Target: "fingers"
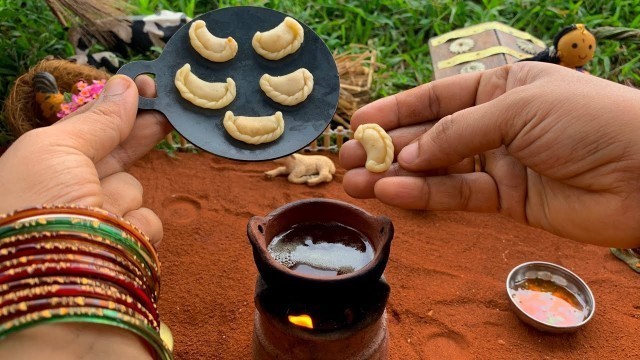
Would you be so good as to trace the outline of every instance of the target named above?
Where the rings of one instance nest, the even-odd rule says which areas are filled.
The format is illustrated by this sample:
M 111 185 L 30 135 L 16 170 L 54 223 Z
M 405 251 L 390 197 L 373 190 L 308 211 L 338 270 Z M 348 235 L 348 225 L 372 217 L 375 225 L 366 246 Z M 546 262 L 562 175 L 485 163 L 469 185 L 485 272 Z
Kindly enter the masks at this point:
M 157 215 L 150 209 L 142 207 L 143 201 L 143 188 L 139 181 L 129 173 L 123 172 L 119 172 L 106 177 L 101 180 L 104 196 L 104 201 L 102 208 L 110 212 L 123 217 L 144 232 L 150 239 L 154 245 L 159 244 L 163 236 L 163 229 L 161 221 Z
M 513 133 L 519 132 L 521 125 L 514 120 L 518 117 L 514 113 L 516 108 L 513 104 L 512 98 L 501 97 L 493 101 L 457 112 L 440 120 L 431 130 L 426 133 L 417 141 L 405 147 L 398 155 L 397 159 L 401 166 L 411 171 L 421 171 L 450 165 L 459 162 L 465 158 L 509 144 Z
M 535 64 L 531 63 L 514 66 L 506 66 L 479 73 L 479 78 L 475 78 L 475 96 L 477 105 L 457 111 L 443 118 L 417 141 L 402 149 L 397 158 L 398 162 L 409 171 L 420 171 L 447 166 L 458 162 L 465 158 L 509 144 L 532 119 L 541 117 L 540 112 L 544 110 L 536 107 L 545 88 L 538 86 L 535 91 L 524 85 L 532 84 L 544 76 L 545 69 L 551 72 L 558 70 L 546 64 Z
M 353 129 L 365 122 L 374 122 L 380 124 L 387 131 L 441 118 L 434 127 L 413 144 L 399 147 L 398 162 L 409 171 L 418 172 L 452 165 L 481 152 L 499 147 L 503 143 L 501 125 L 507 121 L 496 121 L 496 119 L 514 118 L 513 107 L 509 107 L 517 96 L 510 94 L 509 98 L 501 97 L 509 87 L 517 87 L 519 81 L 526 78 L 526 74 L 509 84 L 511 65 L 487 71 L 445 78 L 377 101 L 364 107 L 354 114 L 351 123 Z M 341 156 L 345 166 L 352 166 L 362 156 L 353 148 L 349 156 Z
M 150 77 L 146 75 L 142 75 L 135 78 L 135 83 L 138 88 L 139 94 L 144 97 L 151 98 L 155 98 L 157 95 L 157 91 L 155 81 Z
M 144 111 L 138 117 L 129 137 L 125 140 L 110 153 L 102 159 L 95 165 L 100 178 L 110 175 L 117 172 L 125 171 L 134 163 L 146 154 L 170 132 L 172 128 L 165 117 L 161 113 L 154 111 Z
M 130 78 L 120 75 L 116 75 L 109 80 L 99 98 L 91 104 L 90 108 L 84 112 L 69 118 L 51 127 L 50 130 L 60 144 L 73 147 L 83 153 L 95 162 L 101 159 L 108 154 L 127 138 L 134 124 L 138 103 L 138 93 Z
M 447 166 L 458 162 L 465 158 L 509 144 L 531 118 L 536 116 L 527 105 L 531 103 L 530 95 L 524 87 L 516 88 L 502 96 L 507 90 L 509 79 L 509 67 L 503 67 L 501 71 L 493 71 L 489 74 L 485 74 L 488 78 L 479 82 L 481 89 L 477 96 L 487 102 L 454 113 L 442 119 L 437 123 L 417 141 L 404 148 L 398 155 L 397 159 L 402 166 L 411 171 L 422 171 L 429 169 Z
M 343 187 L 346 193 L 355 198 L 375 198 L 374 188 L 377 181 L 383 178 L 389 177 L 400 176 L 422 177 L 429 176 L 439 176 L 451 174 L 461 174 L 474 172 L 475 162 L 473 158 L 469 158 L 447 168 L 436 169 L 418 173 L 406 171 L 400 167 L 397 163 L 393 163 L 389 169 L 383 173 L 373 173 L 362 167 L 356 168 L 346 172 L 343 178 Z
M 138 117 L 132 130 L 130 135 L 118 146 L 110 153 L 102 159 L 95 165 L 100 178 L 110 175 L 114 173 L 126 170 L 135 162 L 146 154 L 168 134 L 172 129 L 165 116 L 158 112 L 154 111 L 144 111 Z
M 346 192 L 351 196 L 355 198 L 371 198 L 375 197 L 374 188 L 376 182 L 382 178 L 396 176 L 437 176 L 449 174 L 474 172 L 475 163 L 473 158 L 467 158 L 458 163 L 446 168 L 434 169 L 422 172 L 410 172 L 401 168 L 397 163 L 392 164 L 388 171 L 381 173 L 374 173 L 370 172 L 364 168 L 367 155 L 363 147 L 358 141 L 350 140 L 341 146 L 340 155 L 340 165 L 348 170 L 343 179 L 343 186 Z M 426 123 L 408 126 L 389 131 L 389 133 L 392 138 L 395 152 L 398 153 L 401 149 L 424 133 L 433 126 L 434 122 L 426 122 Z
M 418 138 L 434 125 L 433 121 L 424 123 L 400 128 L 388 132 L 392 139 L 396 156 L 402 148 Z M 362 145 L 357 141 L 353 140 L 347 142 L 341 147 L 340 154 L 340 162 L 341 166 L 347 169 L 350 169 L 364 166 L 367 155 Z
M 118 172 L 102 179 L 101 184 L 104 196 L 104 200 L 102 208 L 117 215 L 122 216 L 126 213 L 141 207 L 143 202 L 143 188 L 139 181 L 131 174 L 124 172 Z
M 124 214 L 124 218 L 136 226 L 148 236 L 153 244 L 157 246 L 161 241 L 163 237 L 163 227 L 160 218 L 150 209 L 143 207 L 132 211 L 130 211 Z
M 374 188 L 376 182 L 381 179 L 386 177 L 401 176 L 418 176 L 420 175 L 407 172 L 394 163 L 385 173 L 374 173 L 370 172 L 364 168 L 359 168 L 348 171 L 344 176 L 342 181 L 345 192 L 352 197 L 357 198 L 371 198 L 375 197 Z
M 489 212 L 495 212 L 499 210 L 499 204 L 497 187 L 492 177 L 488 174 L 479 172 L 480 173 L 462 174 L 433 177 L 393 177 L 380 179 L 375 185 L 375 195 L 381 201 L 390 205 L 407 209 L 434 210 L 451 210 Z
M 141 111 L 138 115 L 132 130 L 128 137 L 111 152 L 96 164 L 96 167 L 100 178 L 119 172 L 124 171 L 136 161 L 147 153 L 173 129 L 164 115 L 156 111 L 151 110 L 149 111 Z M 147 97 L 156 97 L 156 92 L 155 82 L 147 76 L 138 76 L 135 81 L 141 95 Z
M 495 179 L 497 183 L 500 202 L 500 212 L 520 222 L 526 223 L 527 219 L 524 205 L 527 201 L 527 189 L 528 183 L 526 167 L 508 153 L 504 146 L 498 149 L 484 153 L 485 163 L 484 171 L 491 175 Z
M 475 105 L 478 88 L 482 76 L 480 72 L 441 79 L 376 101 L 363 107 L 354 113 L 351 120 L 351 127 L 354 131 L 360 125 L 364 123 L 377 123 L 386 130 L 389 130 L 426 121 L 436 120 L 460 110 Z

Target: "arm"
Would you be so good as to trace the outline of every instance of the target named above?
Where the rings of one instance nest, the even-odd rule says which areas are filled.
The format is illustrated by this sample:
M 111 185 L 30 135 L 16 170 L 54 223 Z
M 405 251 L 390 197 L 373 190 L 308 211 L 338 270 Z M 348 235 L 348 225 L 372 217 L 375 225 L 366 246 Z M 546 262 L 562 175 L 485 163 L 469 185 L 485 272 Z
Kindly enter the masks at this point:
M 130 79 L 117 76 L 110 80 L 100 98 L 52 126 L 35 130 L 20 137 L 0 159 L 0 213 L 47 203 L 64 203 L 99 207 L 124 217 L 145 232 L 156 245 L 162 239 L 162 227 L 159 217 L 149 209 L 142 207 L 142 185 L 125 169 L 152 148 L 170 129 L 165 117 L 153 112 L 142 112 L 136 117 L 138 92 Z M 15 333 L 0 341 L 0 359 L 150 359 L 151 355 L 147 347 L 139 337 L 128 331 L 103 325 L 61 323 L 37 326 Z M 142 94 L 153 97 L 155 87 L 151 78 L 141 77 L 136 82 Z

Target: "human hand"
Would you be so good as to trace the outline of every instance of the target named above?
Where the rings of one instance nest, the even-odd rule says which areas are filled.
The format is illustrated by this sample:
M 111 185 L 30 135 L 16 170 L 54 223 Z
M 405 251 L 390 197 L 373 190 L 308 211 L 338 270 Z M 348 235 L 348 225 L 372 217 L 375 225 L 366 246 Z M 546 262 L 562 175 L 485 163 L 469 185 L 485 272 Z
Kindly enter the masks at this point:
M 101 208 L 123 217 L 138 227 L 156 244 L 161 240 L 163 233 L 161 221 L 152 210 L 142 207 L 142 186 L 126 169 L 145 154 L 172 129 L 164 116 L 156 112 L 147 111 L 137 114 L 138 88 L 142 96 L 155 97 L 155 83 L 147 76 L 138 77 L 135 84 L 125 76 L 114 76 L 107 84 L 99 99 L 83 107 L 52 126 L 36 129 L 21 136 L 0 159 L 0 213 L 42 204 L 76 204 Z M 61 323 L 37 326 L 11 335 L 0 345 L 0 358 L 27 359 L 46 357 L 50 359 L 79 359 L 88 356 L 94 359 L 150 359 L 149 350 L 136 335 L 128 331 L 107 326 L 82 323 Z
M 164 116 L 157 112 L 145 111 L 137 115 L 138 87 L 141 95 L 149 97 L 155 96 L 155 83 L 147 76 L 138 77 L 135 83 L 127 77 L 118 75 L 110 79 L 99 98 L 51 126 L 33 130 L 18 138 L 0 159 L 0 213 L 42 204 L 75 204 L 102 208 L 125 218 L 141 229 L 156 244 L 161 240 L 163 233 L 161 221 L 152 210 L 142 207 L 142 186 L 126 169 L 145 154 L 172 129 Z
M 385 173 L 375 174 L 363 169 L 366 155 L 361 145 L 353 141 L 346 142 L 340 152 L 340 162 L 348 171 L 343 180 L 344 191 L 356 198 L 376 197 L 384 203 L 408 209 L 484 211 L 497 211 L 520 221 L 575 240 L 605 246 L 640 247 L 640 91 L 555 65 L 539 63 L 519 63 L 491 70 L 442 79 L 375 102 L 364 107 L 353 115 L 351 123 L 353 131 L 362 123 L 378 123 L 392 136 L 398 163 Z

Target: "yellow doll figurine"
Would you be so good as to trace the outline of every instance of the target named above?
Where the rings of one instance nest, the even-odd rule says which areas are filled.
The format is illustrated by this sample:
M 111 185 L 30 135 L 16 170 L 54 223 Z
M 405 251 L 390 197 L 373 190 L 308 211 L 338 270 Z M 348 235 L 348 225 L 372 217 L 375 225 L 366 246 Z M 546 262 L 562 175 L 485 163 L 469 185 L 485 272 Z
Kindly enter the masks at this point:
M 574 24 L 561 30 L 554 38 L 552 47 L 548 48 L 531 58 L 525 59 L 522 61 L 538 61 L 558 64 L 582 72 L 586 72 L 583 68 L 589 61 L 593 59 L 596 47 L 596 40 L 594 35 L 582 24 Z

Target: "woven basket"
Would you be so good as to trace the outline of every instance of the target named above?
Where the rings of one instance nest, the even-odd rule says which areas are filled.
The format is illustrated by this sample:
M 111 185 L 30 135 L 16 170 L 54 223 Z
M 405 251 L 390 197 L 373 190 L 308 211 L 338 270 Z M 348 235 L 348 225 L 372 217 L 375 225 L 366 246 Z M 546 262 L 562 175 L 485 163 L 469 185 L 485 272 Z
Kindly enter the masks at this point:
M 107 79 L 111 76 L 107 73 L 87 65 L 79 65 L 66 60 L 50 59 L 44 59 L 16 80 L 4 105 L 3 110 L 7 127 L 15 138 L 34 128 L 47 126 L 48 122 L 41 117 L 35 100 L 33 84 L 33 76 L 39 72 L 49 72 L 55 77 L 59 89 L 61 93 L 70 92 L 74 84 L 81 80 L 89 81 L 103 79 Z

